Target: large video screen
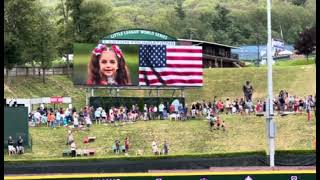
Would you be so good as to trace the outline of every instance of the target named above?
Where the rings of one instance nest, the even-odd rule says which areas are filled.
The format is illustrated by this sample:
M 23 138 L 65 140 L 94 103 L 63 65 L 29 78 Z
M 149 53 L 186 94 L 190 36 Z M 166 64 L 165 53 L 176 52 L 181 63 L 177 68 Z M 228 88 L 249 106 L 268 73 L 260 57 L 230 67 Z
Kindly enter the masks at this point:
M 129 45 L 93 44 L 76 43 L 74 46 L 74 62 L 73 81 L 75 85 L 98 86 L 162 86 L 183 87 L 187 86 L 192 87 L 198 87 L 203 85 L 202 46 L 180 46 L 158 45 L 141 45 L 133 44 Z

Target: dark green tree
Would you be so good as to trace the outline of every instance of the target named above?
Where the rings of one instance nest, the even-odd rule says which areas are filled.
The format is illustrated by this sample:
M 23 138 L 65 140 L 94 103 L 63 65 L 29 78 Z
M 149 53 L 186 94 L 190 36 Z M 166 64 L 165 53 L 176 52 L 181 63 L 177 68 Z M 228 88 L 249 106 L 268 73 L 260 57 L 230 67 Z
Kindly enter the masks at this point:
M 4 38 L 5 50 L 4 65 L 7 69 L 11 69 L 16 65 L 25 63 L 32 60 L 26 56 L 25 49 L 30 46 L 29 42 L 33 39 L 33 30 L 32 25 L 35 21 L 35 17 L 34 13 L 36 12 L 35 1 L 31 0 L 18 0 L 14 1 L 6 0 L 4 2 L 4 34 L 5 40 Z
M 192 27 L 189 20 L 186 18 L 186 14 L 185 10 L 183 6 L 184 0 L 176 0 L 176 3 L 174 7 L 174 11 L 176 15 L 177 16 L 173 18 L 175 18 L 177 23 L 176 26 L 177 27 L 179 27 L 180 31 L 178 32 L 178 36 L 181 38 L 188 38 L 192 39 L 192 34 L 193 34 L 195 30 Z
M 303 32 L 300 32 L 297 40 L 294 44 L 294 49 L 297 50 L 297 54 L 302 54 L 306 56 L 308 61 L 308 57 L 316 48 L 316 28 L 314 27 L 310 27 L 312 28 L 307 27 Z
M 185 11 L 183 7 L 183 4 L 184 0 L 177 0 L 176 3 L 175 7 L 174 8 L 176 12 L 177 16 L 180 20 L 184 20 L 186 16 Z
M 13 68 L 15 65 L 22 64 L 23 62 L 22 55 L 20 47 L 21 47 L 19 40 L 15 37 L 12 35 L 8 34 L 4 36 L 4 65 L 6 68 L 6 72 L 7 78 L 9 77 L 8 74 L 9 70 Z
M 231 22 L 231 20 L 229 16 L 230 10 L 223 6 L 219 4 L 215 7 L 215 13 L 212 20 L 211 25 L 212 23 L 212 28 L 218 30 L 225 30 L 230 26 Z
M 80 18 L 82 13 L 81 10 L 81 5 L 83 1 L 84 0 L 66 0 L 66 6 L 70 12 L 70 15 L 72 19 L 72 24 L 74 29 L 73 30 L 74 36 L 76 39 L 77 40 L 80 35 L 79 35 L 82 31 L 80 23 Z
M 113 4 L 109 1 L 96 0 L 94 1 L 85 1 L 81 4 L 80 11 L 81 9 L 81 14 L 79 20 L 80 27 L 81 31 L 79 34 L 81 38 L 82 39 L 76 39 L 82 42 L 89 42 L 96 43 L 103 37 L 112 32 L 113 26 L 112 6 L 110 5 Z
M 46 8 L 39 7 L 37 12 L 36 13 L 37 21 L 38 22 L 33 24 L 34 29 L 33 34 L 33 41 L 30 42 L 31 46 L 32 54 L 32 56 L 35 62 L 39 63 L 40 66 L 42 70 L 43 83 L 45 83 L 45 70 L 50 67 L 51 67 L 52 63 L 52 62 L 57 56 L 56 45 L 58 40 L 57 35 L 56 27 L 54 22 L 50 20 L 50 12 L 45 9 Z
M 219 4 L 215 7 L 215 11 L 212 17 L 211 24 L 212 31 L 213 35 L 213 40 L 216 42 L 227 44 L 229 44 L 230 43 L 229 34 L 228 34 L 231 23 L 232 22 L 230 16 L 229 17 L 230 10 L 223 6 Z
M 301 6 L 306 5 L 304 4 L 308 1 L 306 0 L 290 0 L 292 4 L 299 6 Z
M 59 0 L 61 1 L 57 4 L 56 11 L 57 11 L 60 18 L 59 18 L 57 23 L 58 27 L 58 36 L 60 37 L 57 45 L 57 49 L 60 56 L 62 56 L 66 58 L 67 66 L 67 73 L 69 77 L 71 75 L 70 70 L 70 65 L 69 54 L 73 54 L 74 33 L 73 35 L 74 28 L 70 15 L 71 11 L 67 0 Z

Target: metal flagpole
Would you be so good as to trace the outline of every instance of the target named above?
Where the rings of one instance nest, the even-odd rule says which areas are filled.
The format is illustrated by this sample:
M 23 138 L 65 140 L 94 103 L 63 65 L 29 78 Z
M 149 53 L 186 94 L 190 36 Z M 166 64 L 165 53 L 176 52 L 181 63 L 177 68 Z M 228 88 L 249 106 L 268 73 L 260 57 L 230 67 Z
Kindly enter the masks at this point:
M 274 167 L 275 163 L 274 164 L 275 146 L 275 125 L 273 119 L 273 89 L 272 70 L 272 63 L 271 44 L 271 0 L 267 0 L 267 27 L 268 35 L 267 54 L 267 60 L 268 68 L 267 72 L 268 86 L 268 90 L 267 109 L 267 115 L 266 122 L 268 127 L 269 147 L 270 167 Z

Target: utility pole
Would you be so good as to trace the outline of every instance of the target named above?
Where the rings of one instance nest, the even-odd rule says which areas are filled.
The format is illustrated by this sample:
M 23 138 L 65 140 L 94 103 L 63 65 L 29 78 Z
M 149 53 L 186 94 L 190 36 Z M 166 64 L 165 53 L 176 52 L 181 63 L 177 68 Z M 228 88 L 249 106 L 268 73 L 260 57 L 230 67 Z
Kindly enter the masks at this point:
M 269 143 L 269 151 L 270 163 L 270 167 L 274 167 L 275 165 L 274 154 L 275 156 L 275 124 L 273 120 L 273 90 L 272 69 L 272 64 L 271 43 L 272 39 L 271 34 L 271 0 L 267 0 L 267 30 L 268 34 L 267 55 L 267 63 L 268 67 L 267 72 L 268 86 L 268 90 L 267 109 L 266 107 L 267 113 L 266 124 L 267 124 Z
M 257 50 L 258 48 L 257 55 L 257 59 L 256 66 L 259 67 L 260 63 L 260 51 L 259 42 L 260 44 L 259 38 L 259 34 L 258 33 L 256 34 L 257 40 Z

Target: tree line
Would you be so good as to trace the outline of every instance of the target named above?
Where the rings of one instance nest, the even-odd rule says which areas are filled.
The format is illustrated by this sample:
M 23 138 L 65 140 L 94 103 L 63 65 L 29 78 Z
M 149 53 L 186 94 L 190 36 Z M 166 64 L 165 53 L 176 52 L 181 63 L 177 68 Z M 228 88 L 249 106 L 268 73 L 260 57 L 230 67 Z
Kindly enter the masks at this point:
M 218 0 L 209 1 L 205 0 L 83 0 L 55 0 L 52 6 L 47 5 L 48 1 L 42 0 L 4 0 L 4 34 L 5 54 L 4 65 L 8 69 L 20 64 L 28 63 L 33 66 L 38 65 L 44 70 L 51 66 L 53 59 L 73 53 L 73 43 L 78 42 L 97 43 L 98 40 L 115 31 L 132 28 L 140 28 L 154 30 L 180 38 L 205 40 L 225 44 L 237 46 L 247 44 L 266 44 L 267 38 L 267 23 L 266 0 L 232 0 L 228 1 Z M 315 8 L 316 0 L 272 0 L 272 37 L 282 39 L 287 43 L 294 43 L 305 28 L 315 26 L 316 21 Z

